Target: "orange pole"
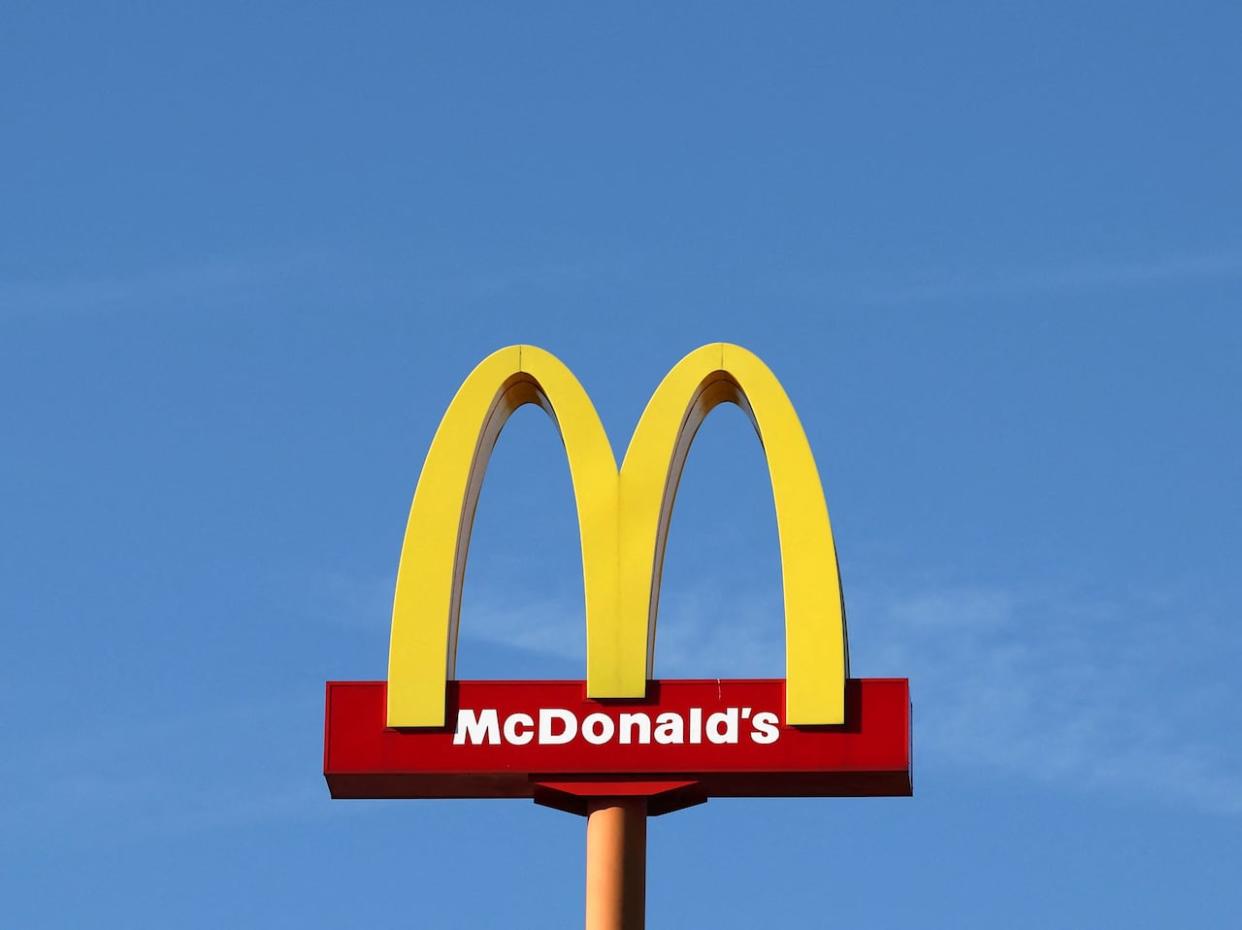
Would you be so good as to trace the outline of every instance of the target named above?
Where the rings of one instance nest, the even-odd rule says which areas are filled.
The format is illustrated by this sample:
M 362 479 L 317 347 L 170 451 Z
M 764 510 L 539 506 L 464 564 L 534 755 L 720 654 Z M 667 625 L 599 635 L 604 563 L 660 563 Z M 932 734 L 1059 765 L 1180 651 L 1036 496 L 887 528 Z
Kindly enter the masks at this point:
M 614 798 L 591 801 L 588 808 L 587 837 L 585 930 L 643 930 L 645 921 L 646 828 L 647 812 L 645 798 Z

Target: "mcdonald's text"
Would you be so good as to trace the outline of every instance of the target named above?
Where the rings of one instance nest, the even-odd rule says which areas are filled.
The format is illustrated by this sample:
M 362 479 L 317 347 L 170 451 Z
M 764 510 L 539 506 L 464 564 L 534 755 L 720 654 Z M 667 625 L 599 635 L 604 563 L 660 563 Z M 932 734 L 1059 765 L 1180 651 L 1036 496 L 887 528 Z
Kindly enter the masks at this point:
M 778 715 L 770 711 L 755 713 L 751 707 L 731 707 L 706 715 L 702 707 L 690 707 L 686 716 L 669 710 L 654 716 L 644 711 L 621 712 L 616 719 L 608 713 L 598 711 L 588 714 L 581 723 L 574 712 L 565 708 L 541 708 L 534 714 L 516 712 L 503 717 L 493 708 L 478 710 L 463 708 L 458 711 L 453 745 L 507 744 L 526 745 L 533 741 L 541 745 L 559 745 L 569 743 L 580 737 L 588 745 L 603 745 L 614 741 L 622 745 L 655 743 L 663 745 L 699 744 L 705 741 L 717 744 L 735 744 L 739 742 L 739 725 L 750 722 L 749 739 L 755 743 L 768 744 L 779 740 Z

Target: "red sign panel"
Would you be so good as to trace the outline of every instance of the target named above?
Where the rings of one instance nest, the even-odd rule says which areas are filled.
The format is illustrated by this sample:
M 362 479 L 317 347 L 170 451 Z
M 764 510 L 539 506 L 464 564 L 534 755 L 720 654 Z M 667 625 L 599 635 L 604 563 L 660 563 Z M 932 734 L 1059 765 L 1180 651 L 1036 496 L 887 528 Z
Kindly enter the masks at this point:
M 392 730 L 386 726 L 386 682 L 328 682 L 324 772 L 333 798 L 529 798 L 562 809 L 583 812 L 590 797 L 629 795 L 648 796 L 650 813 L 661 813 L 714 797 L 769 796 L 906 796 L 912 794 L 909 690 L 906 679 L 853 679 L 846 685 L 846 721 L 843 725 L 794 727 L 784 724 L 785 680 L 652 680 L 645 700 L 591 700 L 582 681 L 463 681 L 448 683 L 448 727 Z

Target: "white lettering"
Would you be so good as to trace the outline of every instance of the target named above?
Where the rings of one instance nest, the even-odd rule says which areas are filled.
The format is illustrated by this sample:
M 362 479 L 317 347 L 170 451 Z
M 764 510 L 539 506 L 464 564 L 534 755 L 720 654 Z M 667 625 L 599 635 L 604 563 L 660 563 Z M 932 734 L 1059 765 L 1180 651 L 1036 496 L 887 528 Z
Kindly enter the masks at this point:
M 679 714 L 671 712 L 664 712 L 657 717 L 657 726 L 655 734 L 656 743 L 665 745 L 674 744 L 680 744 L 684 742 L 684 720 Z
M 611 740 L 615 733 L 615 724 L 611 717 L 603 713 L 596 712 L 587 716 L 582 724 L 582 736 L 590 743 L 594 745 L 601 745 Z
M 760 746 L 775 743 L 780 737 L 779 715 L 773 712 L 752 712 L 752 708 L 729 707 L 706 715 L 703 708 L 691 707 L 686 712 L 666 711 L 655 716 L 643 711 L 620 712 L 616 718 L 605 712 L 593 712 L 580 721 L 574 711 L 564 708 L 541 708 L 537 714 L 516 712 L 501 718 L 497 709 L 459 709 L 453 740 L 453 745 L 567 745 L 580 736 L 591 745 L 603 745 L 614 741 L 622 745 L 674 745 L 710 743 L 718 745 L 738 744 L 742 722 L 749 720 L 749 739 Z
M 524 745 L 530 742 L 534 737 L 534 720 L 530 715 L 523 713 L 513 713 L 506 718 L 503 728 L 504 737 L 507 742 L 514 745 Z M 524 728 L 523 732 L 518 732 L 519 725 Z
M 753 742 L 760 744 L 770 744 L 776 742 L 779 737 L 778 718 L 776 714 L 771 712 L 761 712 L 753 715 L 751 719 L 752 729 L 750 736 Z
M 498 714 L 495 709 L 487 709 L 477 713 L 469 708 L 459 710 L 456 730 L 453 741 L 454 745 L 461 745 L 467 741 L 474 746 L 485 742 L 494 745 L 500 741 Z
M 634 731 L 637 730 L 637 743 L 641 745 L 649 744 L 651 740 L 651 719 L 647 713 L 621 713 L 619 726 L 620 734 L 619 740 L 621 744 L 629 744 L 633 741 Z
M 577 734 L 578 727 L 577 718 L 571 711 L 560 708 L 540 709 L 539 716 L 538 744 L 559 745 L 568 743 L 574 739 Z M 563 727 L 560 733 L 554 733 L 552 725 L 555 720 L 561 721 Z
M 738 708 L 729 708 L 725 711 L 711 714 L 707 719 L 706 723 L 707 735 L 710 742 L 716 744 L 736 744 L 738 740 Z

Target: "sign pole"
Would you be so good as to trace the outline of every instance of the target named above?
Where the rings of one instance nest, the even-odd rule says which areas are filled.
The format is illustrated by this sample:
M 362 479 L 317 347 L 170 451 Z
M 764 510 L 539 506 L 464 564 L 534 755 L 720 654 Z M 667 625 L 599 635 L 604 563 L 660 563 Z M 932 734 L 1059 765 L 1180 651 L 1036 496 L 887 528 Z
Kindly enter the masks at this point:
M 586 869 L 585 930 L 643 930 L 645 921 L 645 891 L 647 804 L 645 797 L 592 799 L 588 807 Z

